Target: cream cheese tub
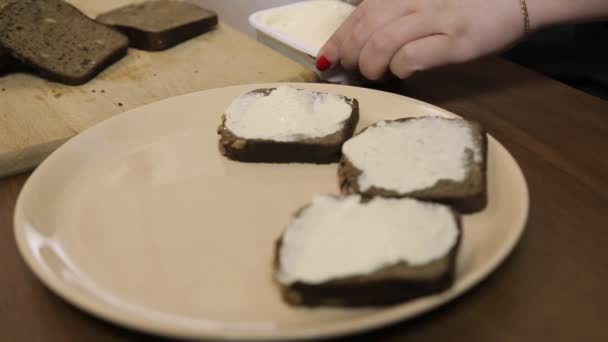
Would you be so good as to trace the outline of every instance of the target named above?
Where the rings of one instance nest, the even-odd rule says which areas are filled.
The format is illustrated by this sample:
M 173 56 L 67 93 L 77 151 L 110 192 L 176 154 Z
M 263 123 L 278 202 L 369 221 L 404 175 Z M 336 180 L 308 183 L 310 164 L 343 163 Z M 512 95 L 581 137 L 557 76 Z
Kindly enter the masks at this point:
M 304 65 L 318 74 L 321 79 L 334 83 L 356 83 L 360 76 L 348 73 L 340 68 L 333 68 L 326 72 L 319 72 L 315 66 L 316 56 L 325 42 L 348 16 L 354 11 L 355 6 L 339 0 L 309 0 L 272 8 L 253 13 L 249 19 L 250 24 L 256 29 L 256 36 L 259 41 L 295 61 Z

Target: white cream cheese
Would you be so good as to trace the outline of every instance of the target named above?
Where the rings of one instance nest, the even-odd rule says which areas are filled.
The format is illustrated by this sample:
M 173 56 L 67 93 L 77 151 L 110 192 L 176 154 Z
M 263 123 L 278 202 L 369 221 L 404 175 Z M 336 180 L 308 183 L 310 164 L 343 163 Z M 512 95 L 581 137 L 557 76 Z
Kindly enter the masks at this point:
M 285 142 L 301 140 L 307 138 L 319 138 L 335 133 L 342 129 L 352 113 L 352 109 L 340 96 L 332 94 L 320 94 L 305 90 L 300 90 L 287 86 L 280 86 L 268 95 L 249 93 L 242 95 L 232 102 L 226 112 L 226 127 L 237 136 L 248 139 L 264 139 Z
M 310 205 L 289 223 L 283 237 L 279 258 L 280 265 L 277 276 L 280 282 L 287 285 L 299 281 L 311 284 L 317 284 L 336 278 L 373 273 L 383 267 L 396 264 L 404 261 L 413 266 L 426 264 L 434 260 L 444 257 L 456 243 L 459 233 L 455 217 L 447 206 L 422 202 L 411 199 L 398 199 L 376 198 L 365 204 L 360 204 L 360 196 L 356 195 L 340 198 L 325 195 L 315 197 Z
M 278 33 L 304 45 L 312 51 L 318 51 L 340 25 L 353 11 L 355 7 L 342 1 L 332 0 L 314 0 L 303 2 L 293 6 L 280 7 L 270 12 L 263 20 L 266 25 L 272 28 Z
M 426 117 L 402 122 L 381 122 L 369 128 L 343 145 L 343 152 L 353 165 L 362 172 L 358 179 L 358 184 L 362 192 L 373 187 L 396 191 L 400 193 L 406 193 L 431 187 L 441 180 L 463 181 L 467 175 L 467 162 L 471 152 L 473 153 L 473 162 L 480 162 L 482 157 L 480 147 L 475 143 L 472 130 L 469 124 L 464 120 L 435 117 Z

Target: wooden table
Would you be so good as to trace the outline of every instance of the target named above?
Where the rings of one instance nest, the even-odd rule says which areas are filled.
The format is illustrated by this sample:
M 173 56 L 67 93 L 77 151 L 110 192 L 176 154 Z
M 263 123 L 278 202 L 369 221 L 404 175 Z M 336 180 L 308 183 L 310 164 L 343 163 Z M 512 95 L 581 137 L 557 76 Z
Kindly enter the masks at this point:
M 420 74 L 407 81 L 381 85 L 383 89 L 418 98 L 443 107 L 467 118 L 480 121 L 490 133 L 505 145 L 520 163 L 529 184 L 531 196 L 531 209 L 527 230 L 516 250 L 498 270 L 479 286 L 451 304 L 416 319 L 354 338 L 365 341 L 608 341 L 608 182 L 608 103 L 570 88 L 500 59 L 491 58 L 477 62 Z M 28 269 L 18 254 L 12 231 L 12 216 L 17 196 L 28 174 L 0 180 L 0 268 L 2 275 L 0 282 L 0 341 L 137 341 L 158 339 L 125 330 L 98 320 L 70 306 L 46 289 Z

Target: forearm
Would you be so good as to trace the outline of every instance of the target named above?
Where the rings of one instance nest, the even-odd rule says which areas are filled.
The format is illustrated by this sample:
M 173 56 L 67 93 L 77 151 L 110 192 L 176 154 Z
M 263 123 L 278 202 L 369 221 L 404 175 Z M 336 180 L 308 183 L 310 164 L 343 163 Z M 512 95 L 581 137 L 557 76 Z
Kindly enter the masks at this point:
M 586 22 L 608 19 L 608 0 L 526 0 L 532 29 L 538 29 L 559 24 Z

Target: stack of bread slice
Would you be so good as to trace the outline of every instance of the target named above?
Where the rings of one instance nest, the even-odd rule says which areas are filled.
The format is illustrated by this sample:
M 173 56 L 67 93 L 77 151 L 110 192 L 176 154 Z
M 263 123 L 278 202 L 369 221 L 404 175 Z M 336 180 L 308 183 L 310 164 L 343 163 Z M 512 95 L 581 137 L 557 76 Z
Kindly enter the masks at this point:
M 215 13 L 186 2 L 165 0 L 155 0 L 123 7 L 101 15 L 97 19 L 89 18 L 73 5 L 63 0 L 0 0 L 0 74 L 12 71 L 27 70 L 50 80 L 70 85 L 80 85 L 86 83 L 126 55 L 129 46 L 140 49 L 157 51 L 170 48 L 184 41 L 209 31 L 217 25 L 218 19 Z

